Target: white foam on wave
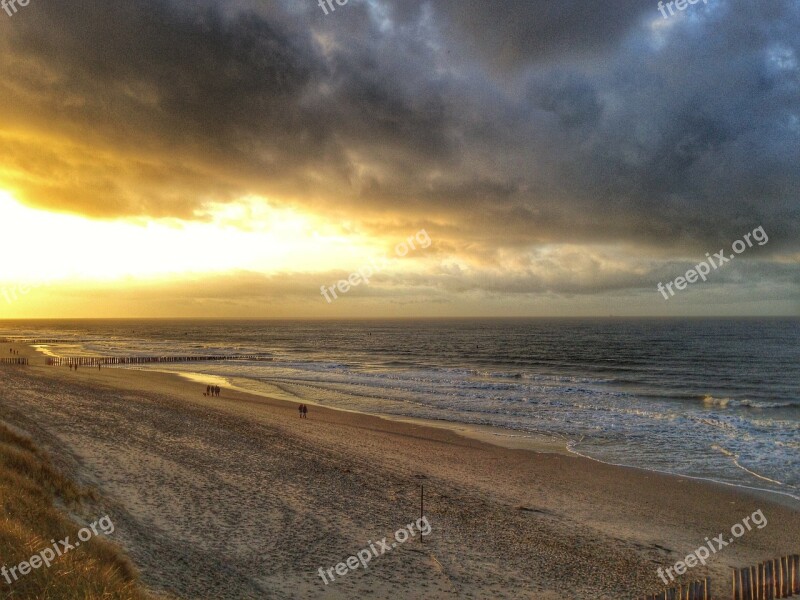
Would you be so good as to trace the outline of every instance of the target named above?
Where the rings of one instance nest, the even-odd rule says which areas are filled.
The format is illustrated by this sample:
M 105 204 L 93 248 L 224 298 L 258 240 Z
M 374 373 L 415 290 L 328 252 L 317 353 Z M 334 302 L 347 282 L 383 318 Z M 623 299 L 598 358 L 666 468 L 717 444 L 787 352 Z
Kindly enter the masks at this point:
M 739 456 L 732 452 L 722 447 L 715 444 L 711 448 L 717 450 L 726 456 L 729 457 L 735 466 L 755 477 L 780 486 L 785 486 L 785 483 L 762 475 L 742 465 L 739 461 Z
M 640 470 L 675 476 L 693 480 L 706 481 L 728 486 L 762 492 L 786 496 L 800 502 L 800 496 L 794 494 L 786 491 L 757 487 L 744 484 L 725 481 L 712 478 L 676 473 L 660 469 L 644 467 L 639 465 L 633 466 L 602 460 L 580 452 L 575 447 L 584 440 L 583 436 L 580 440 L 572 440 L 566 444 L 566 450 L 578 456 L 603 464 L 620 467 L 634 468 Z
M 628 392 L 608 379 L 519 371 L 512 367 L 505 371 L 485 367 L 474 369 L 440 365 L 433 359 L 427 364 L 388 365 L 377 356 L 375 361 L 348 355 L 337 355 L 300 357 L 297 353 L 269 346 L 276 360 L 271 363 L 201 363 L 176 367 L 183 370 L 252 380 L 252 387 L 291 397 L 346 410 L 432 419 L 505 428 L 513 436 L 534 432 L 571 438 L 587 435 L 593 444 L 590 459 L 622 466 L 643 465 L 653 471 L 712 481 L 717 479 L 683 474 L 691 473 L 739 481 L 744 488 L 753 476 L 771 486 L 795 488 L 796 471 L 797 426 L 792 411 L 730 410 L 737 408 L 759 409 L 789 407 L 791 403 L 773 403 L 706 395 L 700 403 L 695 395 L 677 401 L 672 388 L 665 388 L 664 397 Z M 179 352 L 192 355 L 216 348 L 234 351 L 234 345 L 118 338 L 106 340 L 83 340 L 84 350 L 141 355 L 164 354 L 167 348 L 176 353 L 176 343 L 186 349 Z M 736 450 L 726 458 L 707 449 L 710 442 Z M 266 347 L 254 345 L 253 349 L 264 353 Z
M 772 402 L 758 401 L 747 399 L 716 398 L 711 395 L 706 395 L 703 399 L 703 403 L 708 406 L 712 406 L 724 408 L 741 407 L 764 409 L 779 408 L 786 408 L 796 406 L 790 402 Z

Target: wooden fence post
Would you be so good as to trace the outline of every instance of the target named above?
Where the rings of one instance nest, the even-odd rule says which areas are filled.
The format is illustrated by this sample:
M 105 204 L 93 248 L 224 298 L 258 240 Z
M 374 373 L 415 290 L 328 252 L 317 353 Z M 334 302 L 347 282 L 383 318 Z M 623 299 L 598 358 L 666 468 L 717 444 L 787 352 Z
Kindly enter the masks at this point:
M 765 563 L 766 576 L 767 590 L 767 600 L 774 600 L 774 573 L 773 562 L 770 560 Z
M 739 571 L 742 575 L 742 600 L 752 600 L 750 593 L 750 573 L 749 568 L 745 567 Z
M 793 563 L 793 577 L 794 593 L 800 593 L 800 555 L 792 555 Z
M 781 557 L 782 584 L 782 591 L 785 597 L 789 597 L 790 592 L 789 579 L 789 557 L 787 556 Z
M 737 571 L 734 567 L 732 570 L 732 600 L 740 600 L 738 593 L 737 580 Z
M 780 590 L 780 568 L 779 561 L 775 559 L 771 559 L 772 581 L 772 595 L 774 599 L 778 599 L 781 597 Z

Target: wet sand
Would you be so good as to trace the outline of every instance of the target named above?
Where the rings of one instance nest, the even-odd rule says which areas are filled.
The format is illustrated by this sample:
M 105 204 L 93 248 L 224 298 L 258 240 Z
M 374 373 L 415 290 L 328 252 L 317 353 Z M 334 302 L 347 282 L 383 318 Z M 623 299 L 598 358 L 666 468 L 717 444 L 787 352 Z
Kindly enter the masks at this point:
M 124 545 L 149 587 L 185 598 L 533 598 L 540 599 L 629 598 L 662 588 L 656 569 L 669 567 L 701 545 L 761 508 L 769 525 L 749 532 L 713 556 L 707 567 L 691 568 L 684 582 L 711 574 L 719 592 L 728 591 L 729 569 L 799 551 L 800 513 L 794 501 L 755 495 L 735 488 L 604 464 L 564 453 L 502 447 L 446 429 L 312 406 L 307 420 L 299 419 L 296 404 L 225 389 L 221 398 L 203 397 L 205 387 L 170 374 L 122 369 L 47 367 L 33 350 L 14 346 L 33 358 L 31 367 L 0 367 L 0 417 L 30 434 L 72 478 L 99 489 L 102 507 L 117 525 L 114 540 Z M 419 518 L 420 483 L 425 485 L 425 514 L 433 529 L 422 545 L 416 537 L 326 586 L 316 570 L 330 567 Z M 8 356 L 8 346 L 0 344 L 0 356 Z

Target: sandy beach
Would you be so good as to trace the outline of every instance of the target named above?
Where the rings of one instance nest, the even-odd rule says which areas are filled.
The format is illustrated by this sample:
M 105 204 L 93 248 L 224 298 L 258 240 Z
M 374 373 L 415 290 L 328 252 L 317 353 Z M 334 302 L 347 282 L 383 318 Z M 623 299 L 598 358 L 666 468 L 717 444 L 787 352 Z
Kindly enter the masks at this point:
M 727 592 L 730 569 L 798 551 L 800 515 L 795 501 L 716 484 L 608 465 L 564 453 L 504 447 L 444 429 L 312 406 L 307 420 L 299 419 L 295 404 L 224 389 L 221 398 L 203 397 L 204 386 L 170 374 L 121 369 L 47 367 L 34 349 L 14 346 L 31 359 L 31 367 L 1 367 L 0 405 L 3 420 L 31 436 L 72 479 L 99 490 L 98 511 L 112 515 L 116 528 L 112 541 L 123 546 L 151 589 L 181 598 L 528 598 L 539 599 L 630 598 L 662 588 L 656 569 L 669 567 L 712 538 L 761 509 L 769 524 L 748 532 L 682 578 L 682 582 L 712 576 L 718 592 Z M 419 518 L 420 484 L 425 486 L 425 513 L 432 530 L 422 543 L 415 537 L 326 585 L 317 570 L 328 569 Z M 8 345 L 0 345 L 0 355 L 8 356 Z
M 3 247 L 0 283 L 0 600 L 675 600 L 742 600 L 771 585 L 773 597 L 800 594 L 800 0 L 620 0 L 599 5 L 582 0 L 341 0 L 59 1 L 1 0 L 0 216 Z

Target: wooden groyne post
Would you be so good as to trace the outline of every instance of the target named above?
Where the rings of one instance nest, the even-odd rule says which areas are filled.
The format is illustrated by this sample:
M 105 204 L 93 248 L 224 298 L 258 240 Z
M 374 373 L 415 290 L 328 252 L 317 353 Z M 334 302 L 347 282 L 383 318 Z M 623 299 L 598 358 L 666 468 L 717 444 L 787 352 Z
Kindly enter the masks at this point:
M 66 343 L 72 343 L 84 340 L 66 339 L 41 339 L 19 338 L 0 338 L 0 343 L 11 343 L 27 345 L 34 344 L 43 344 Z
M 29 359 L 25 358 L 0 358 L 0 364 L 9 365 L 22 365 L 26 366 L 29 365 Z
M 161 356 L 109 357 L 50 357 L 46 358 L 46 364 L 50 366 L 76 365 L 80 366 L 119 365 L 129 365 L 159 363 L 177 363 L 211 361 L 247 360 L 252 361 L 273 361 L 271 356 L 257 355 L 234 355 L 186 356 Z

